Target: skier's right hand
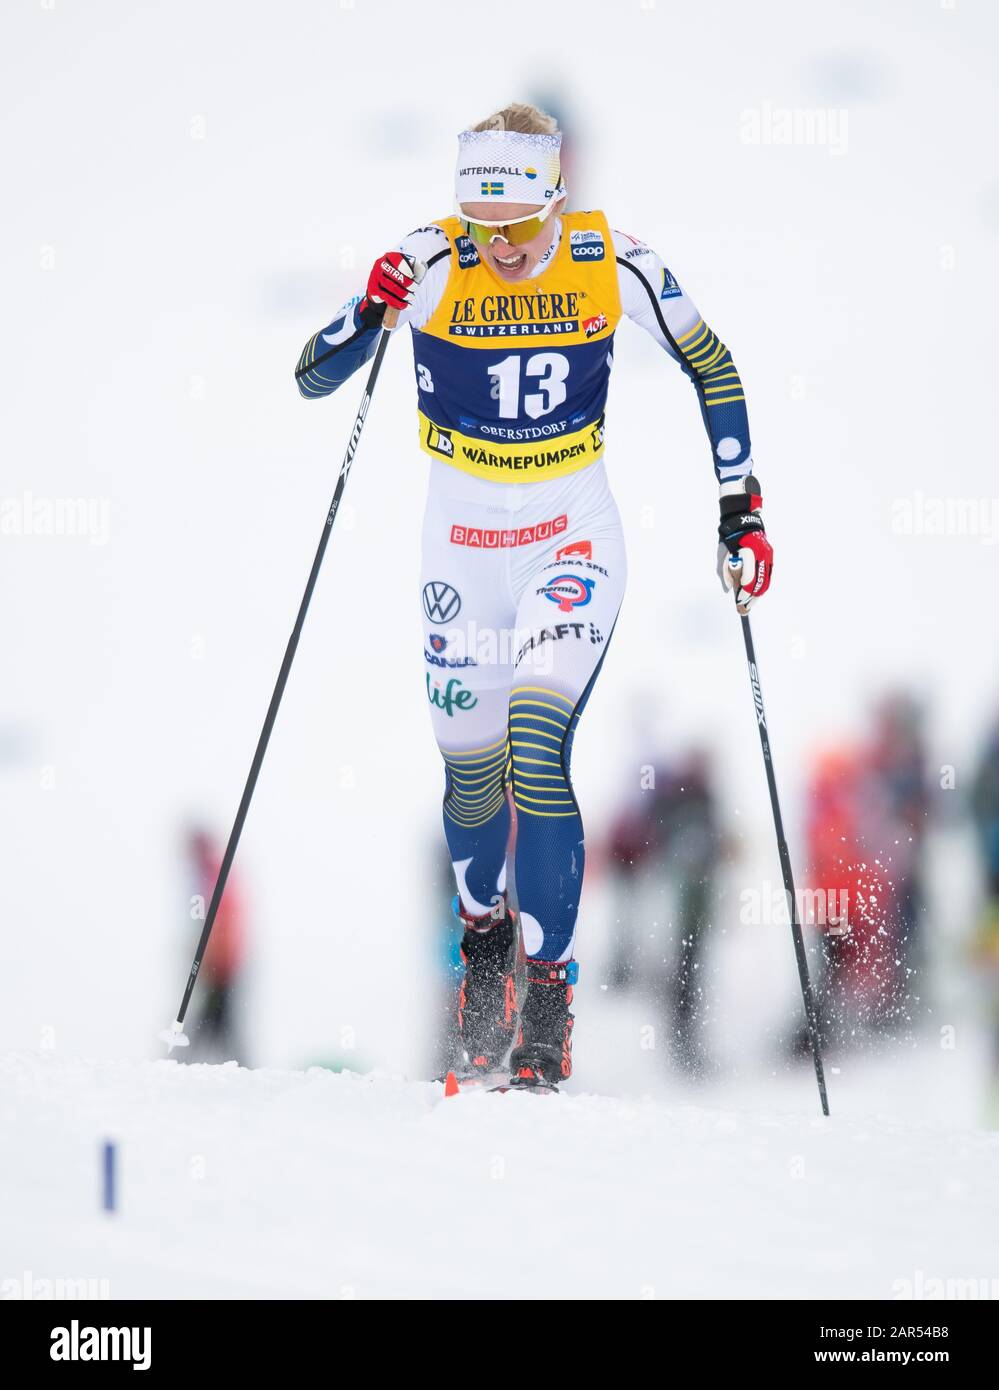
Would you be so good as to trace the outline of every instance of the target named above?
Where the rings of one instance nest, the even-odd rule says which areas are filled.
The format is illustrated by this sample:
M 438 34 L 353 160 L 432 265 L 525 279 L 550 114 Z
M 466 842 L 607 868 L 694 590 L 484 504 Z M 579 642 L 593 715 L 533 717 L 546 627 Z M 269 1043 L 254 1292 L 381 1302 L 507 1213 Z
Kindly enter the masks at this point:
M 366 295 L 359 306 L 360 318 L 369 327 L 380 326 L 387 307 L 402 311 L 411 306 L 416 282 L 415 267 L 401 251 L 389 251 L 377 259 L 368 277 Z
M 745 615 L 753 602 L 767 592 L 770 585 L 773 567 L 773 550 L 766 534 L 761 512 L 762 502 L 759 483 L 750 475 L 739 483 L 723 484 L 720 500 L 721 521 L 718 530 L 717 572 L 724 589 L 735 589 L 737 593 L 737 607 L 740 614 Z

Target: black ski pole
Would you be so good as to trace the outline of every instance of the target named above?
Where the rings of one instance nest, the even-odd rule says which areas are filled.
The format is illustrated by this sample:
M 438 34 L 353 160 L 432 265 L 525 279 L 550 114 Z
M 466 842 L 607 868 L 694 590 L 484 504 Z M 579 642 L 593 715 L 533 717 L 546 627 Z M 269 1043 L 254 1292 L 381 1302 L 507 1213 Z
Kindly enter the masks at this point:
M 170 1028 L 162 1031 L 160 1037 L 172 1052 L 173 1046 L 186 1046 L 189 1041 L 183 1031 L 183 1024 L 225 888 L 309 607 L 351 466 L 356 452 L 389 337 L 388 329 L 397 315 L 388 309 L 385 316 L 386 326 L 381 333 L 364 392 L 343 459 L 337 483 L 303 596 L 272 695 L 222 861 L 176 1019 Z
M 823 1115 L 830 1115 L 821 1054 L 817 1018 L 793 879 L 790 857 L 784 829 L 770 746 L 764 704 L 749 617 L 736 603 L 740 618 L 771 804 L 784 887 L 790 915 L 792 935 L 805 1012 L 807 1028 Z M 733 571 L 738 567 L 741 574 L 741 561 L 733 555 L 729 561 Z M 738 600 L 739 584 L 738 579 L 733 587 Z

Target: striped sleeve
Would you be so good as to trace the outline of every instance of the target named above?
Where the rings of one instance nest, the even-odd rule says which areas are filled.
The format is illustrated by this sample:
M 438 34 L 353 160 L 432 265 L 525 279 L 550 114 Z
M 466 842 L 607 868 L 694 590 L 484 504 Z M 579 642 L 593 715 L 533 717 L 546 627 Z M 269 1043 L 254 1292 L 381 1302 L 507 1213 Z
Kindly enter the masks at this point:
M 354 296 L 339 312 L 327 327 L 314 335 L 306 344 L 296 368 L 295 375 L 301 396 L 309 399 L 330 395 L 372 356 L 375 350 L 380 328 L 364 326 L 358 312 L 360 296 Z
M 373 356 L 381 328 L 364 325 L 358 312 L 362 297 L 356 294 L 338 312 L 330 324 L 307 341 L 296 368 L 295 375 L 301 396 L 309 399 L 330 395 Z M 447 280 L 450 248 L 446 233 L 436 223 L 416 229 L 398 243 L 398 248 L 412 260 L 422 262 L 427 268 L 427 273 L 416 288 L 413 306 L 399 315 L 399 325 L 407 323 L 416 331 L 432 316 Z
M 723 483 L 739 480 L 753 471 L 748 416 L 742 382 L 729 349 L 706 324 L 693 303 L 655 251 L 625 234 L 614 232 L 623 312 L 652 336 L 676 360 L 696 390 L 718 480 Z

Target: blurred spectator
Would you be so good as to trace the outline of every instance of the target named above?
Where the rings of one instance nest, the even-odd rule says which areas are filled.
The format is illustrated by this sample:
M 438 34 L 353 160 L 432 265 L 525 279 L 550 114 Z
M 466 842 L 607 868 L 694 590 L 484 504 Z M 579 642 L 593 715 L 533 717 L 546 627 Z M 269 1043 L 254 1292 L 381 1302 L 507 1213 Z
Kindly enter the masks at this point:
M 567 86 L 549 74 L 543 81 L 529 84 L 530 94 L 527 99 L 557 119 L 562 135 L 561 166 L 568 190 L 567 207 L 579 209 L 588 206 L 582 155 L 582 145 L 578 105 Z
M 715 876 L 722 850 L 715 801 L 707 757 L 695 751 L 674 765 L 651 766 L 637 789 L 612 820 L 608 836 L 607 855 L 615 921 L 609 979 L 612 989 L 623 990 L 637 986 L 654 992 L 662 999 L 672 1058 L 679 1069 L 691 1075 L 700 1074 L 708 1063 L 702 1039 L 705 1018 L 702 967 L 715 890 Z M 670 939 L 664 950 L 662 933 L 649 933 L 644 904 L 651 886 L 654 902 L 662 902 L 672 887 L 675 906 Z
M 815 982 L 820 1031 L 828 1045 L 858 1041 L 867 1031 L 891 1031 L 911 1025 L 923 992 L 919 980 L 925 945 L 924 859 L 929 803 L 921 709 L 907 694 L 893 694 L 874 706 L 871 737 L 865 742 L 825 750 L 816 760 L 807 788 L 806 838 L 808 859 L 802 879 L 803 921 L 821 931 L 822 960 Z M 807 1037 L 800 1031 L 795 1038 L 795 1051 L 807 1051 Z
M 984 872 L 985 901 L 974 941 L 974 954 L 985 980 L 990 1002 L 993 1036 L 989 1101 L 993 1122 L 999 1121 L 999 721 L 988 738 L 972 789 L 971 806 Z
M 999 900 L 999 721 L 990 733 L 974 782 L 971 798 L 971 804 L 984 870 L 987 895 L 992 901 Z
M 428 846 L 428 861 L 432 867 L 432 880 L 427 899 L 429 907 L 428 934 L 431 945 L 435 988 L 435 997 L 432 1009 L 429 1066 L 429 1076 L 442 1078 L 450 1070 L 461 1070 L 462 1050 L 457 1018 L 458 996 L 463 975 L 463 966 L 460 952 L 462 933 L 453 913 L 454 875 L 445 843 L 441 837 L 435 836 L 432 846 Z
M 246 951 L 246 918 L 239 879 L 234 869 L 229 875 L 202 964 L 192 1000 L 194 1019 L 186 1030 L 192 1042 L 185 1059 L 192 1062 L 246 1061 L 237 1019 L 240 989 Z M 222 853 L 214 837 L 202 827 L 194 826 L 188 830 L 185 839 L 185 865 L 190 884 L 191 915 L 195 920 L 196 931 L 191 938 L 192 950 L 200 935 L 221 865 Z
M 915 978 L 925 962 L 925 866 L 926 832 L 929 820 L 929 788 L 927 778 L 923 710 L 915 698 L 903 692 L 887 696 L 876 708 L 870 758 L 873 810 L 878 833 L 891 889 L 894 918 L 894 940 L 900 951 L 899 973 L 894 983 L 887 1021 L 911 1009 L 913 993 L 919 993 Z

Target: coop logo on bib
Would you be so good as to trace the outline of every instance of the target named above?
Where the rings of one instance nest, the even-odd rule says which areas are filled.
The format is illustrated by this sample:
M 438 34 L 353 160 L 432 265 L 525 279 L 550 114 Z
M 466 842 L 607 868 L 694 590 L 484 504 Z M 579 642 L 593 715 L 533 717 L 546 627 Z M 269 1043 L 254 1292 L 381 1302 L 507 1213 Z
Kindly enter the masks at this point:
M 536 591 L 539 596 L 543 596 L 557 605 L 560 612 L 571 613 L 576 608 L 590 604 L 595 581 L 591 579 L 583 579 L 573 574 L 563 574 L 553 579 Z
M 570 250 L 572 259 L 576 261 L 602 261 L 605 256 L 605 242 L 602 234 L 596 230 L 579 230 L 570 233 Z
M 480 259 L 477 250 L 469 237 L 463 235 L 455 238 L 455 244 L 458 254 L 458 263 L 461 268 L 470 268 L 480 264 Z

